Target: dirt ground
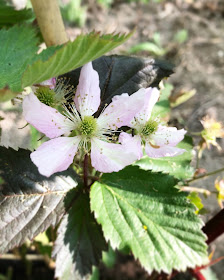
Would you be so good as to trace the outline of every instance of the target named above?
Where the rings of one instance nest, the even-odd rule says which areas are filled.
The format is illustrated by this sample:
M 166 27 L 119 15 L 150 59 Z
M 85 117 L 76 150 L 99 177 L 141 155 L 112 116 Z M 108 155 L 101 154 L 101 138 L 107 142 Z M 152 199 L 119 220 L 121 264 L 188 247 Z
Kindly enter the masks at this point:
M 224 0 L 187 0 L 165 1 L 162 3 L 154 3 L 151 0 L 149 4 L 134 3 L 130 1 L 129 4 L 116 0 L 110 9 L 104 9 L 96 5 L 94 0 L 89 0 L 86 24 L 84 28 L 66 26 L 66 30 L 72 40 L 82 31 L 91 31 L 94 29 L 103 33 L 114 32 L 129 32 L 135 28 L 136 30 L 133 36 L 124 44 L 112 52 L 118 54 L 127 54 L 127 50 L 138 43 L 142 42 L 151 41 L 154 33 L 159 31 L 161 38 L 161 43 L 164 48 L 168 49 L 167 53 L 158 59 L 164 59 L 176 64 L 175 72 L 168 81 L 174 85 L 173 95 L 183 91 L 187 91 L 192 89 L 196 89 L 196 95 L 183 104 L 172 110 L 171 121 L 178 120 L 191 131 L 200 131 L 202 127 L 199 120 L 204 116 L 208 114 L 217 118 L 217 120 L 224 122 L 224 37 L 223 33 L 224 27 Z M 101 279 L 148 279 L 148 276 L 143 271 L 138 264 L 131 259 L 121 259 L 121 264 L 109 271 L 104 268 L 101 269 L 106 278 Z M 204 154 L 199 165 L 209 171 L 224 167 L 224 151 L 219 151 L 215 148 Z M 209 212 L 203 218 L 205 222 L 220 210 L 215 197 L 210 197 L 204 201 Z M 224 255 L 224 237 L 220 237 L 211 247 L 210 251 L 215 249 L 214 259 Z M 173 41 L 175 33 L 182 29 L 188 30 L 188 38 L 186 42 L 182 44 L 178 44 Z M 195 183 L 195 186 L 214 190 L 214 181 L 217 175 L 206 180 Z M 224 280 L 224 260 L 212 267 L 217 274 L 219 280 Z M 17 114 L 10 117 L 16 122 L 16 118 L 21 121 Z M 147 52 L 143 52 L 139 54 L 149 57 L 151 55 Z M 220 139 L 219 143 L 224 150 L 224 141 Z M 4 117 L 4 113 L 0 111 L 0 116 Z M 18 123 L 21 128 L 23 123 Z M 194 142 L 197 143 L 197 137 Z M 224 176 L 224 173 L 218 177 Z

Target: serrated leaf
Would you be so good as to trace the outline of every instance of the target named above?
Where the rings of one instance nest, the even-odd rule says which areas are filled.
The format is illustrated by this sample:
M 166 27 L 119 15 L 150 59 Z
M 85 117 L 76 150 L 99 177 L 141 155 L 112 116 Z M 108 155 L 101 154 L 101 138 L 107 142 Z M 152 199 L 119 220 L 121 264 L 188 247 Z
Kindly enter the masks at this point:
M 86 194 L 81 194 L 73 203 L 73 205 L 69 212 L 63 218 L 58 230 L 58 235 L 53 252 L 53 256 L 56 257 L 56 266 L 55 277 L 59 277 L 59 279 L 67 280 L 74 279 L 88 279 L 92 272 L 92 265 L 98 265 L 102 255 L 102 250 L 108 249 L 100 227 L 96 222 L 90 211 L 89 202 L 89 196 Z
M 101 96 L 101 103 L 99 108 L 98 113 L 99 114 L 106 104 L 110 103 L 113 96 L 118 95 L 125 93 L 131 94 L 143 87 L 145 88 L 151 86 L 158 86 L 158 85 L 162 78 L 167 77 L 173 73 L 173 65 L 166 62 L 152 59 L 147 59 L 135 57 L 125 56 L 121 56 L 113 55 L 111 56 L 104 56 L 99 58 L 93 62 L 93 68 L 98 72 L 100 80 Z M 63 75 L 69 82 L 69 83 L 75 87 L 77 86 L 81 69 L 79 68 Z
M 0 28 L 7 26 L 11 26 L 15 24 L 26 22 L 31 20 L 35 18 L 34 14 L 31 9 L 27 9 L 15 10 L 14 7 L 8 5 L 5 0 L 0 0 Z
M 45 61 L 39 60 L 27 68 L 23 76 L 22 83 L 23 87 L 29 86 L 36 83 L 39 83 L 52 77 L 58 76 L 81 66 L 101 56 L 105 53 L 113 49 L 126 41 L 132 34 L 131 32 L 127 35 L 112 34 L 100 35 L 101 34 L 96 32 L 92 32 L 88 34 L 82 34 L 78 36 L 73 42 L 68 42 L 53 55 L 49 60 Z
M 38 49 L 37 45 L 38 41 L 36 37 L 36 33 L 34 28 L 26 26 L 15 26 L 7 30 L 5 29 L 0 30 L 0 41 L 5 43 L 1 43 L 0 54 L 0 62 L 1 60 L 0 69 L 1 74 L 0 81 L 0 89 L 5 88 L 9 92 L 10 89 L 12 95 L 12 92 L 19 92 L 21 89 L 21 81 L 22 75 L 26 68 L 28 64 L 32 62 L 35 56 Z M 4 94 L 4 100 L 7 99 Z M 1 96 L 0 101 L 3 99 Z
M 174 176 L 179 179 L 185 179 L 190 178 L 192 177 L 194 173 L 194 169 L 190 165 L 193 155 L 193 149 L 192 138 L 188 136 L 185 136 L 184 140 L 177 145 L 177 147 L 181 148 L 186 150 L 186 152 L 181 155 L 173 157 L 151 158 L 150 158 L 146 155 L 141 159 L 134 164 L 145 170 L 151 170 L 155 172 L 162 171 L 160 172 L 168 173 Z
M 65 211 L 65 207 L 64 198 L 69 191 L 77 186 L 78 180 L 76 173 L 71 170 L 64 172 L 58 173 L 48 178 L 40 175 L 36 166 L 30 161 L 30 152 L 25 150 L 20 149 L 18 152 L 12 149 L 7 149 L 0 146 L 0 176 L 4 179 L 4 183 L 0 191 L 0 253 L 6 252 L 12 248 L 21 245 L 27 238 L 31 239 L 41 232 L 45 230 L 51 225 L 55 226 L 59 222 Z
M 157 174 L 142 170 L 137 167 L 128 167 L 118 173 L 106 174 L 103 175 L 100 182 L 95 182 L 91 188 L 91 209 L 94 213 L 97 220 L 102 226 L 103 232 L 106 240 L 109 240 L 112 247 L 120 249 L 127 247 L 131 249 L 133 254 L 150 274 L 154 270 L 169 273 L 174 269 L 182 271 L 189 267 L 199 266 L 208 262 L 206 250 L 205 236 L 201 230 L 202 222 L 194 213 L 194 206 L 186 199 L 186 195 L 180 192 L 174 187 L 177 182 L 173 177 L 165 174 Z

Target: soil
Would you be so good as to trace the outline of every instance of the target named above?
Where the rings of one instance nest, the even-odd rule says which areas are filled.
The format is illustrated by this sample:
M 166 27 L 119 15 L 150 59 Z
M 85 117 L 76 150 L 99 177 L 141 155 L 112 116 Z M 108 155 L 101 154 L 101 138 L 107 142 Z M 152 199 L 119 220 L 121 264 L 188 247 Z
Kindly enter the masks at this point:
M 220 121 L 224 122 L 224 78 L 224 38 L 223 34 L 224 26 L 224 0 L 187 0 L 165 1 L 161 3 L 155 3 L 151 0 L 149 4 L 136 3 L 132 2 L 126 3 L 116 0 L 109 10 L 96 5 L 94 0 L 88 0 L 87 22 L 84 28 L 72 27 L 67 26 L 66 30 L 70 37 L 74 38 L 82 31 L 87 31 L 98 30 L 103 33 L 118 32 L 129 32 L 135 28 L 135 33 L 127 42 L 115 50 L 113 53 L 127 54 L 127 50 L 131 47 L 141 42 L 152 41 L 154 32 L 159 32 L 161 37 L 161 43 L 164 48 L 168 49 L 167 53 L 161 58 L 170 61 L 176 65 L 175 73 L 169 78 L 168 82 L 173 84 L 174 88 L 172 95 L 178 94 L 182 91 L 196 90 L 196 95 L 181 105 L 173 109 L 171 117 L 171 122 L 179 121 L 192 132 L 200 131 L 202 128 L 200 121 L 203 116 L 208 115 L 216 117 Z M 114 269 L 107 269 L 101 266 L 102 279 L 149 279 L 147 273 L 130 257 L 123 258 L 119 257 L 120 264 L 117 264 Z M 224 151 L 218 151 L 215 147 L 203 154 L 200 165 L 208 171 L 210 171 L 224 167 Z M 205 222 L 220 210 L 216 197 L 212 196 L 204 201 L 209 214 L 202 216 Z M 214 259 L 224 255 L 224 237 L 220 237 L 217 241 L 213 243 L 209 251 L 215 250 Z M 175 33 L 182 29 L 188 30 L 188 40 L 182 44 L 178 44 L 174 42 L 174 37 Z M 218 175 L 217 175 L 205 180 L 195 183 L 194 186 L 201 187 L 214 191 L 214 181 Z M 224 263 L 222 261 L 212 267 L 216 273 L 219 280 L 224 280 Z M 222 138 L 219 142 L 220 146 L 224 149 L 224 141 Z M 139 55 L 150 56 L 149 52 L 143 52 Z M 220 179 L 224 173 L 219 174 Z M 198 139 L 194 139 L 196 144 Z

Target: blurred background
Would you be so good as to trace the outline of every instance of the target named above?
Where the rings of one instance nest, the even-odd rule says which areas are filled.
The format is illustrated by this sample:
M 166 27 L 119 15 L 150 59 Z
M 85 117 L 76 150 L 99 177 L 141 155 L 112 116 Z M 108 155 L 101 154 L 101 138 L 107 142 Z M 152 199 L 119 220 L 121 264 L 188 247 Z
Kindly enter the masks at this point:
M 117 32 L 129 32 L 135 29 L 133 36 L 124 44 L 113 51 L 114 54 L 131 55 L 156 58 L 162 60 L 167 60 L 175 65 L 175 72 L 167 81 L 171 95 L 171 102 L 173 109 L 170 118 L 170 123 L 175 124 L 180 123 L 192 132 L 202 131 L 202 125 L 200 121 L 203 117 L 208 116 L 222 122 L 224 117 L 224 0 L 125 0 L 61 0 L 59 2 L 67 33 L 72 41 L 80 33 L 95 30 L 105 33 Z M 51 243 L 54 239 L 54 232 L 50 228 L 48 232 L 36 238 L 33 244 L 28 243 L 0 260 L 0 280 L 21 279 L 53 279 L 54 262 L 49 258 L 51 247 Z M 151 279 L 131 256 L 116 255 L 112 250 L 104 257 L 104 263 L 99 271 L 95 271 L 95 279 Z M 10 134 L 15 137 L 26 146 L 29 141 L 28 128 L 18 131 L 17 127 L 22 127 L 25 123 L 19 112 L 14 112 L 8 103 L 2 106 L 0 113 L 2 127 L 5 131 L 5 137 Z M 217 142 L 223 149 L 219 150 L 213 147 L 202 156 L 200 167 L 208 171 L 207 172 L 224 167 L 224 142 L 222 138 Z M 210 196 L 206 198 L 202 196 L 206 210 L 203 218 L 205 222 L 220 210 L 216 197 Z M 210 252 L 214 251 L 213 259 L 224 256 L 224 238 L 220 237 L 210 248 Z M 216 274 L 217 278 L 211 275 L 206 278 L 224 280 L 224 260 L 211 267 Z M 215 179 L 219 176 L 215 175 L 206 180 L 195 183 L 195 187 L 205 188 L 213 192 Z M 25 7 L 32 8 L 30 1 L 14 0 L 10 1 L 18 10 Z M 30 254 L 33 245 L 34 252 L 38 251 L 40 255 Z M 197 145 L 198 140 L 195 136 L 193 144 Z M 9 141 L 9 139 L 2 138 L 1 141 Z M 219 179 L 223 178 L 224 174 L 220 174 Z

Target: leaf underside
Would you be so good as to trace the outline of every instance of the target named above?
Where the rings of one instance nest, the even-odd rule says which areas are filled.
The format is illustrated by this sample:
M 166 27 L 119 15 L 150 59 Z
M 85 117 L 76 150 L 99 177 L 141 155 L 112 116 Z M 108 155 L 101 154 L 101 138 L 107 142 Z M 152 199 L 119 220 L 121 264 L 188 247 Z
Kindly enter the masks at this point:
M 155 172 L 159 172 L 160 171 L 174 176 L 179 179 L 185 179 L 190 178 L 193 176 L 194 172 L 194 168 L 190 166 L 190 165 L 193 155 L 192 151 L 193 147 L 192 138 L 188 136 L 185 136 L 184 140 L 177 145 L 177 147 L 181 148 L 186 150 L 186 152 L 181 155 L 173 157 L 151 158 L 146 155 L 134 164 L 145 170 L 151 170 Z
M 173 65 L 166 62 L 152 59 L 147 59 L 135 57 L 125 56 L 111 55 L 113 56 L 103 56 L 93 61 L 93 68 L 98 72 L 100 80 L 101 96 L 101 103 L 97 115 L 98 116 L 106 104 L 109 104 L 115 95 L 120 95 L 123 93 L 128 93 L 129 95 L 135 92 L 141 88 L 146 88 L 150 86 L 158 86 L 159 82 L 165 77 L 170 76 L 173 72 Z M 72 71 L 61 76 L 67 79 L 70 84 L 76 88 L 78 84 L 80 73 L 81 68 Z
M 88 279 L 92 272 L 92 267 L 93 265 L 97 266 L 102 257 L 102 251 L 108 249 L 100 227 L 96 222 L 93 216 L 90 212 L 89 199 L 88 194 L 81 194 L 74 202 L 69 212 L 63 218 L 58 230 L 58 236 L 56 240 L 53 252 L 53 257 L 56 257 L 56 266 L 55 277 L 65 280 L 75 279 L 79 280 Z
M 174 187 L 177 182 L 173 177 L 165 174 L 157 174 L 142 170 L 137 167 L 128 167 L 118 173 L 106 174 L 102 175 L 101 182 L 95 182 L 91 189 L 91 209 L 94 213 L 97 220 L 102 226 L 103 232 L 106 240 L 109 240 L 113 248 L 121 249 L 126 247 L 130 248 L 133 254 L 140 262 L 146 270 L 150 273 L 154 270 L 169 273 L 174 269 L 179 271 L 183 271 L 190 267 L 199 266 L 208 262 L 207 258 L 205 236 L 201 230 L 202 223 L 198 217 L 194 214 L 195 208 L 186 198 L 185 194 L 180 192 Z
M 55 226 L 59 222 L 65 211 L 65 206 L 64 199 L 66 195 L 71 189 L 76 187 L 78 183 L 78 178 L 75 172 L 68 170 L 64 172 L 58 173 L 48 178 L 39 174 L 36 166 L 30 160 L 30 151 L 20 149 L 18 152 L 12 149 L 7 149 L 0 146 L 0 175 L 3 179 L 5 183 L 0 186 L 0 253 L 4 253 L 11 249 L 24 243 L 27 238 L 31 239 L 41 232 L 45 230 L 51 225 Z M 72 199 L 70 195 L 68 196 Z

